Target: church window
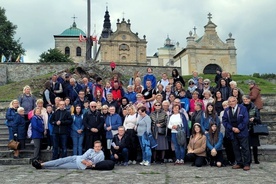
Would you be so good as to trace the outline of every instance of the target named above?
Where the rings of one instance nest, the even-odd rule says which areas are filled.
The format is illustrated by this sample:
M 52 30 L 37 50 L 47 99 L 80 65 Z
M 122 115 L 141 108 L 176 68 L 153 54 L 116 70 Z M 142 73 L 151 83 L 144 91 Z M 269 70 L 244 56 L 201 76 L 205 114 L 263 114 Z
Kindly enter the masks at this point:
M 129 51 L 130 50 L 129 46 L 125 44 L 121 44 L 119 47 L 119 51 Z
M 126 56 L 122 56 L 121 59 L 123 62 L 126 61 Z
M 65 47 L 65 55 L 71 56 L 70 55 L 70 48 L 69 47 Z
M 82 48 L 78 47 L 76 49 L 76 56 L 81 56 L 81 49 Z

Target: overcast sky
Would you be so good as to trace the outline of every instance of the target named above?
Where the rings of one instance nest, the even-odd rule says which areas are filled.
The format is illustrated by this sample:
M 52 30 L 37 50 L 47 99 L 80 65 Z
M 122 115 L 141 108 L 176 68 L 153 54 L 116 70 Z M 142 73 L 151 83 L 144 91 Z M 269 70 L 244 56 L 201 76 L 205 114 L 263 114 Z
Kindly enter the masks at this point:
M 126 20 L 130 18 L 131 28 L 134 33 L 138 32 L 141 39 L 145 35 L 148 42 L 147 47 L 147 55 L 151 56 L 156 52 L 158 48 L 163 46 L 164 42 L 168 35 L 175 42 L 179 42 L 181 47 L 186 47 L 186 39 L 190 30 L 195 26 L 197 27 L 197 33 L 199 37 L 203 35 L 204 31 L 204 26 L 208 23 L 207 14 L 212 13 L 212 20 L 217 26 L 217 32 L 221 40 L 225 41 L 228 37 L 229 32 L 232 32 L 237 50 L 238 74 L 269 73 L 275 73 L 276 65 L 275 59 L 276 57 L 275 47 L 276 43 L 276 26 L 275 22 L 276 12 L 276 0 L 170 0 L 91 0 L 92 8 L 92 16 L 91 33 L 96 25 L 96 32 L 99 35 L 102 30 L 105 10 L 107 4 L 110 15 L 113 32 L 116 30 L 116 23 L 118 18 L 121 20 L 124 16 Z M 34 62 L 38 60 L 40 54 L 46 51 L 50 48 L 54 48 L 54 40 L 53 35 L 58 35 L 73 24 L 72 18 L 75 14 L 77 27 L 86 32 L 87 26 L 87 0 L 0 0 L 0 6 L 5 8 L 7 18 L 14 24 L 18 26 L 16 32 L 16 38 L 20 38 L 26 51 L 25 62 Z

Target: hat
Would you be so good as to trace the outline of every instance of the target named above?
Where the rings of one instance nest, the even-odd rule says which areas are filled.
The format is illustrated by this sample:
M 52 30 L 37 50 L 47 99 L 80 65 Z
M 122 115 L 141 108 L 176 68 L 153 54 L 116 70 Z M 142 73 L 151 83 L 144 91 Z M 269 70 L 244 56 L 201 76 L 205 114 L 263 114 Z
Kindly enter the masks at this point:
M 205 83 L 209 83 L 212 82 L 208 79 L 204 79 L 203 83 L 204 82 Z
M 189 86 L 191 84 L 195 84 L 194 80 L 193 79 L 191 79 L 189 80 L 188 81 Z
M 201 124 L 199 123 L 194 123 L 193 127 L 197 125 L 197 126 L 201 127 Z
M 255 85 L 256 84 L 254 80 L 249 80 L 248 83 L 250 85 Z

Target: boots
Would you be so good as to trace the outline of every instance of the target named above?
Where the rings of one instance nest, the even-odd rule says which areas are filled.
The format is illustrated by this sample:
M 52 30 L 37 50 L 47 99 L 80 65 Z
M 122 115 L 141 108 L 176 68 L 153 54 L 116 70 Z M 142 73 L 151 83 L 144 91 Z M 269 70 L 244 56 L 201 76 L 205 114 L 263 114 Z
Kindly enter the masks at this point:
M 253 153 L 255 164 L 260 164 L 259 160 L 258 159 L 258 147 L 257 146 L 253 146 Z

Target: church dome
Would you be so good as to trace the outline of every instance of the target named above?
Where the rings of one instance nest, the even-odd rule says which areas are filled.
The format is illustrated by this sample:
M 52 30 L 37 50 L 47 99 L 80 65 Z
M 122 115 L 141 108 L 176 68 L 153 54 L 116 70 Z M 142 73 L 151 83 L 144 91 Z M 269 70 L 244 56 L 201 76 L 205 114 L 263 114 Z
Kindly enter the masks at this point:
M 84 36 L 86 36 L 86 35 L 81 29 L 77 28 L 75 21 L 72 26 L 69 28 L 63 31 L 59 36 L 79 36 L 80 34 Z

